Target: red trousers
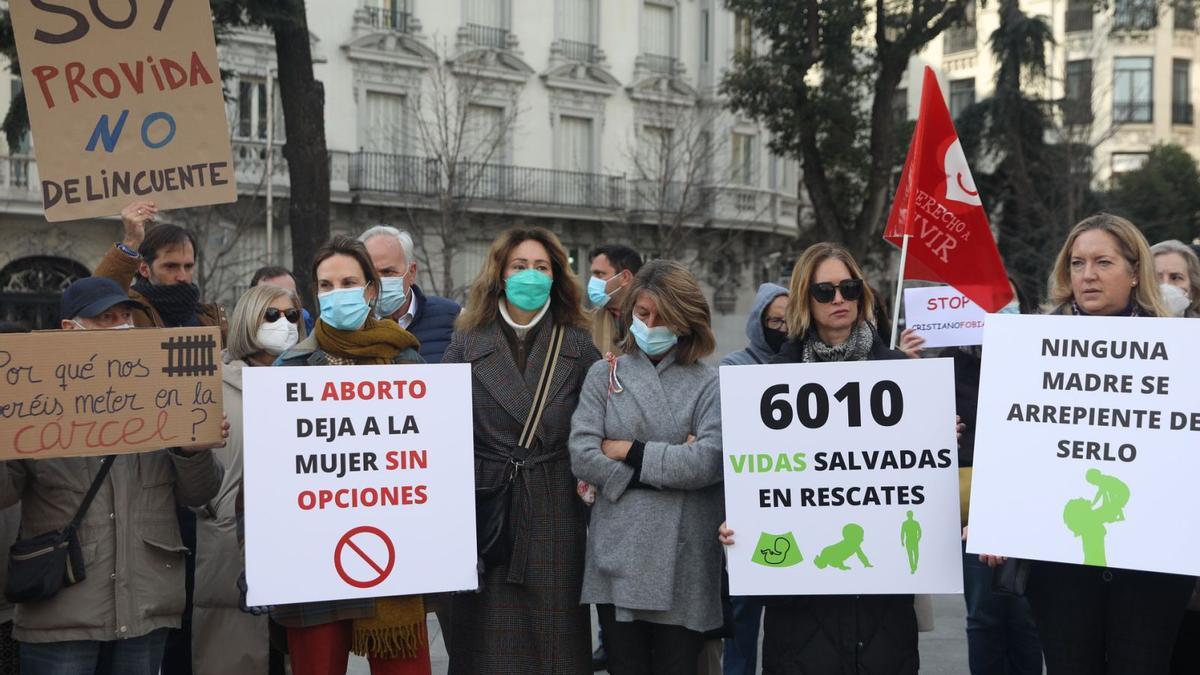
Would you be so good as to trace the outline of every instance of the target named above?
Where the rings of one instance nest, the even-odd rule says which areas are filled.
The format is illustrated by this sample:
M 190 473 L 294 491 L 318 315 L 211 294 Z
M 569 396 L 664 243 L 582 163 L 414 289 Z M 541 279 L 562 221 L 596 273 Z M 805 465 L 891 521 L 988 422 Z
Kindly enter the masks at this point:
M 345 675 L 352 641 L 352 621 L 347 620 L 301 628 L 287 627 L 288 645 L 294 675 Z M 416 657 L 411 659 L 391 659 L 369 658 L 371 675 L 431 675 L 429 650 L 426 642 Z

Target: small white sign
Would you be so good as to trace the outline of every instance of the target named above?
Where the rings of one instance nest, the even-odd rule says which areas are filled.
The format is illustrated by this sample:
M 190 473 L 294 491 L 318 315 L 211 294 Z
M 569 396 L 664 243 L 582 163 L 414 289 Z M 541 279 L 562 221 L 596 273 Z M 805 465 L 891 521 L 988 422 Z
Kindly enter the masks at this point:
M 1200 521 L 1192 516 L 1200 505 L 1195 479 L 1200 473 L 1200 358 L 1200 323 L 1189 319 L 994 315 L 989 318 L 983 352 L 968 541 L 969 552 L 1107 567 L 1200 575 Z
M 246 567 L 249 605 L 272 605 L 366 597 L 380 597 L 473 589 L 477 586 L 470 365 L 446 365 L 406 365 L 248 368 L 243 370 Z
M 726 551 L 732 595 L 961 593 L 962 585 L 953 366 L 949 359 L 722 367 L 720 372 L 727 522 L 737 542 Z
M 950 286 L 910 288 L 904 290 L 906 326 L 915 330 L 917 334 L 925 338 L 925 348 L 977 345 L 982 343 L 984 326 L 987 313 L 971 299 Z

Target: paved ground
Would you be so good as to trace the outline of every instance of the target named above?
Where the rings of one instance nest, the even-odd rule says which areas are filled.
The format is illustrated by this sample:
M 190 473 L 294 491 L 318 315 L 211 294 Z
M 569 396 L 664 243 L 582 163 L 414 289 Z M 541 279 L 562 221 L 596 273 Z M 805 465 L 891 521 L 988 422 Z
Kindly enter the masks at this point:
M 962 596 L 934 596 L 935 631 L 920 634 L 921 673 L 932 675 L 963 675 L 968 672 L 964 621 L 965 611 Z M 429 627 L 431 639 L 431 658 L 434 675 L 443 675 L 447 672 L 448 662 L 440 628 L 435 618 L 430 614 Z M 350 675 L 369 675 L 369 670 L 365 661 L 355 657 L 349 670 Z M 593 615 L 593 627 L 596 622 Z

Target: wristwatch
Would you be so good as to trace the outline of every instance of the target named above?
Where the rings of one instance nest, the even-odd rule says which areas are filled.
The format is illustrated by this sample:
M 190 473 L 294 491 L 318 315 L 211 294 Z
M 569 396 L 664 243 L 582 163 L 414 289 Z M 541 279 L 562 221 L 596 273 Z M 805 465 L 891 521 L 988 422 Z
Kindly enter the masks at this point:
M 127 246 L 122 242 L 117 242 L 116 247 L 122 252 L 131 257 L 136 258 L 140 257 L 139 252 Z

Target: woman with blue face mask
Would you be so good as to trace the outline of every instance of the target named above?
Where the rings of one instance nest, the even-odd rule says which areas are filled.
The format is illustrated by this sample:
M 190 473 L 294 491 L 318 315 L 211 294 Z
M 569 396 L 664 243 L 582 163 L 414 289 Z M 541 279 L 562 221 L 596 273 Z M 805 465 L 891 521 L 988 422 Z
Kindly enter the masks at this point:
M 694 675 L 706 632 L 722 627 L 721 583 L 722 551 L 712 534 L 723 518 L 720 396 L 716 369 L 699 361 L 715 349 L 709 306 L 692 273 L 678 263 L 659 260 L 647 263 L 636 276 L 622 307 L 621 319 L 631 325 L 619 356 L 591 367 L 572 422 L 570 449 L 575 476 L 597 488 L 590 524 L 582 602 L 596 605 L 604 635 L 610 674 L 654 673 L 664 675 Z
M 287 628 L 293 672 L 297 675 L 325 675 L 331 673 L 344 673 L 350 649 L 368 659 L 372 673 L 427 675 L 431 672 L 424 604 L 421 596 L 383 597 L 274 606 L 271 618 Z M 392 320 L 374 318 L 373 306 L 379 294 L 380 279 L 362 242 L 340 234 L 316 251 L 312 271 L 321 310 L 310 337 L 283 353 L 275 365 L 294 366 L 419 364 L 424 362 L 417 352 L 419 341 Z
M 503 233 L 491 246 L 442 362 L 471 364 L 476 487 L 492 488 L 512 478 L 504 551 L 491 556 L 483 571 L 479 592 L 453 595 L 448 643 L 450 673 L 548 675 L 591 673 L 591 635 L 588 608 L 580 604 L 586 528 L 567 449 L 570 424 L 588 368 L 600 357 L 585 326 L 579 283 L 573 273 L 565 250 L 554 234 L 542 228 L 513 228 Z M 527 447 L 518 447 L 526 423 L 540 399 L 546 403 Z M 545 374 L 547 386 L 544 397 L 537 397 Z

